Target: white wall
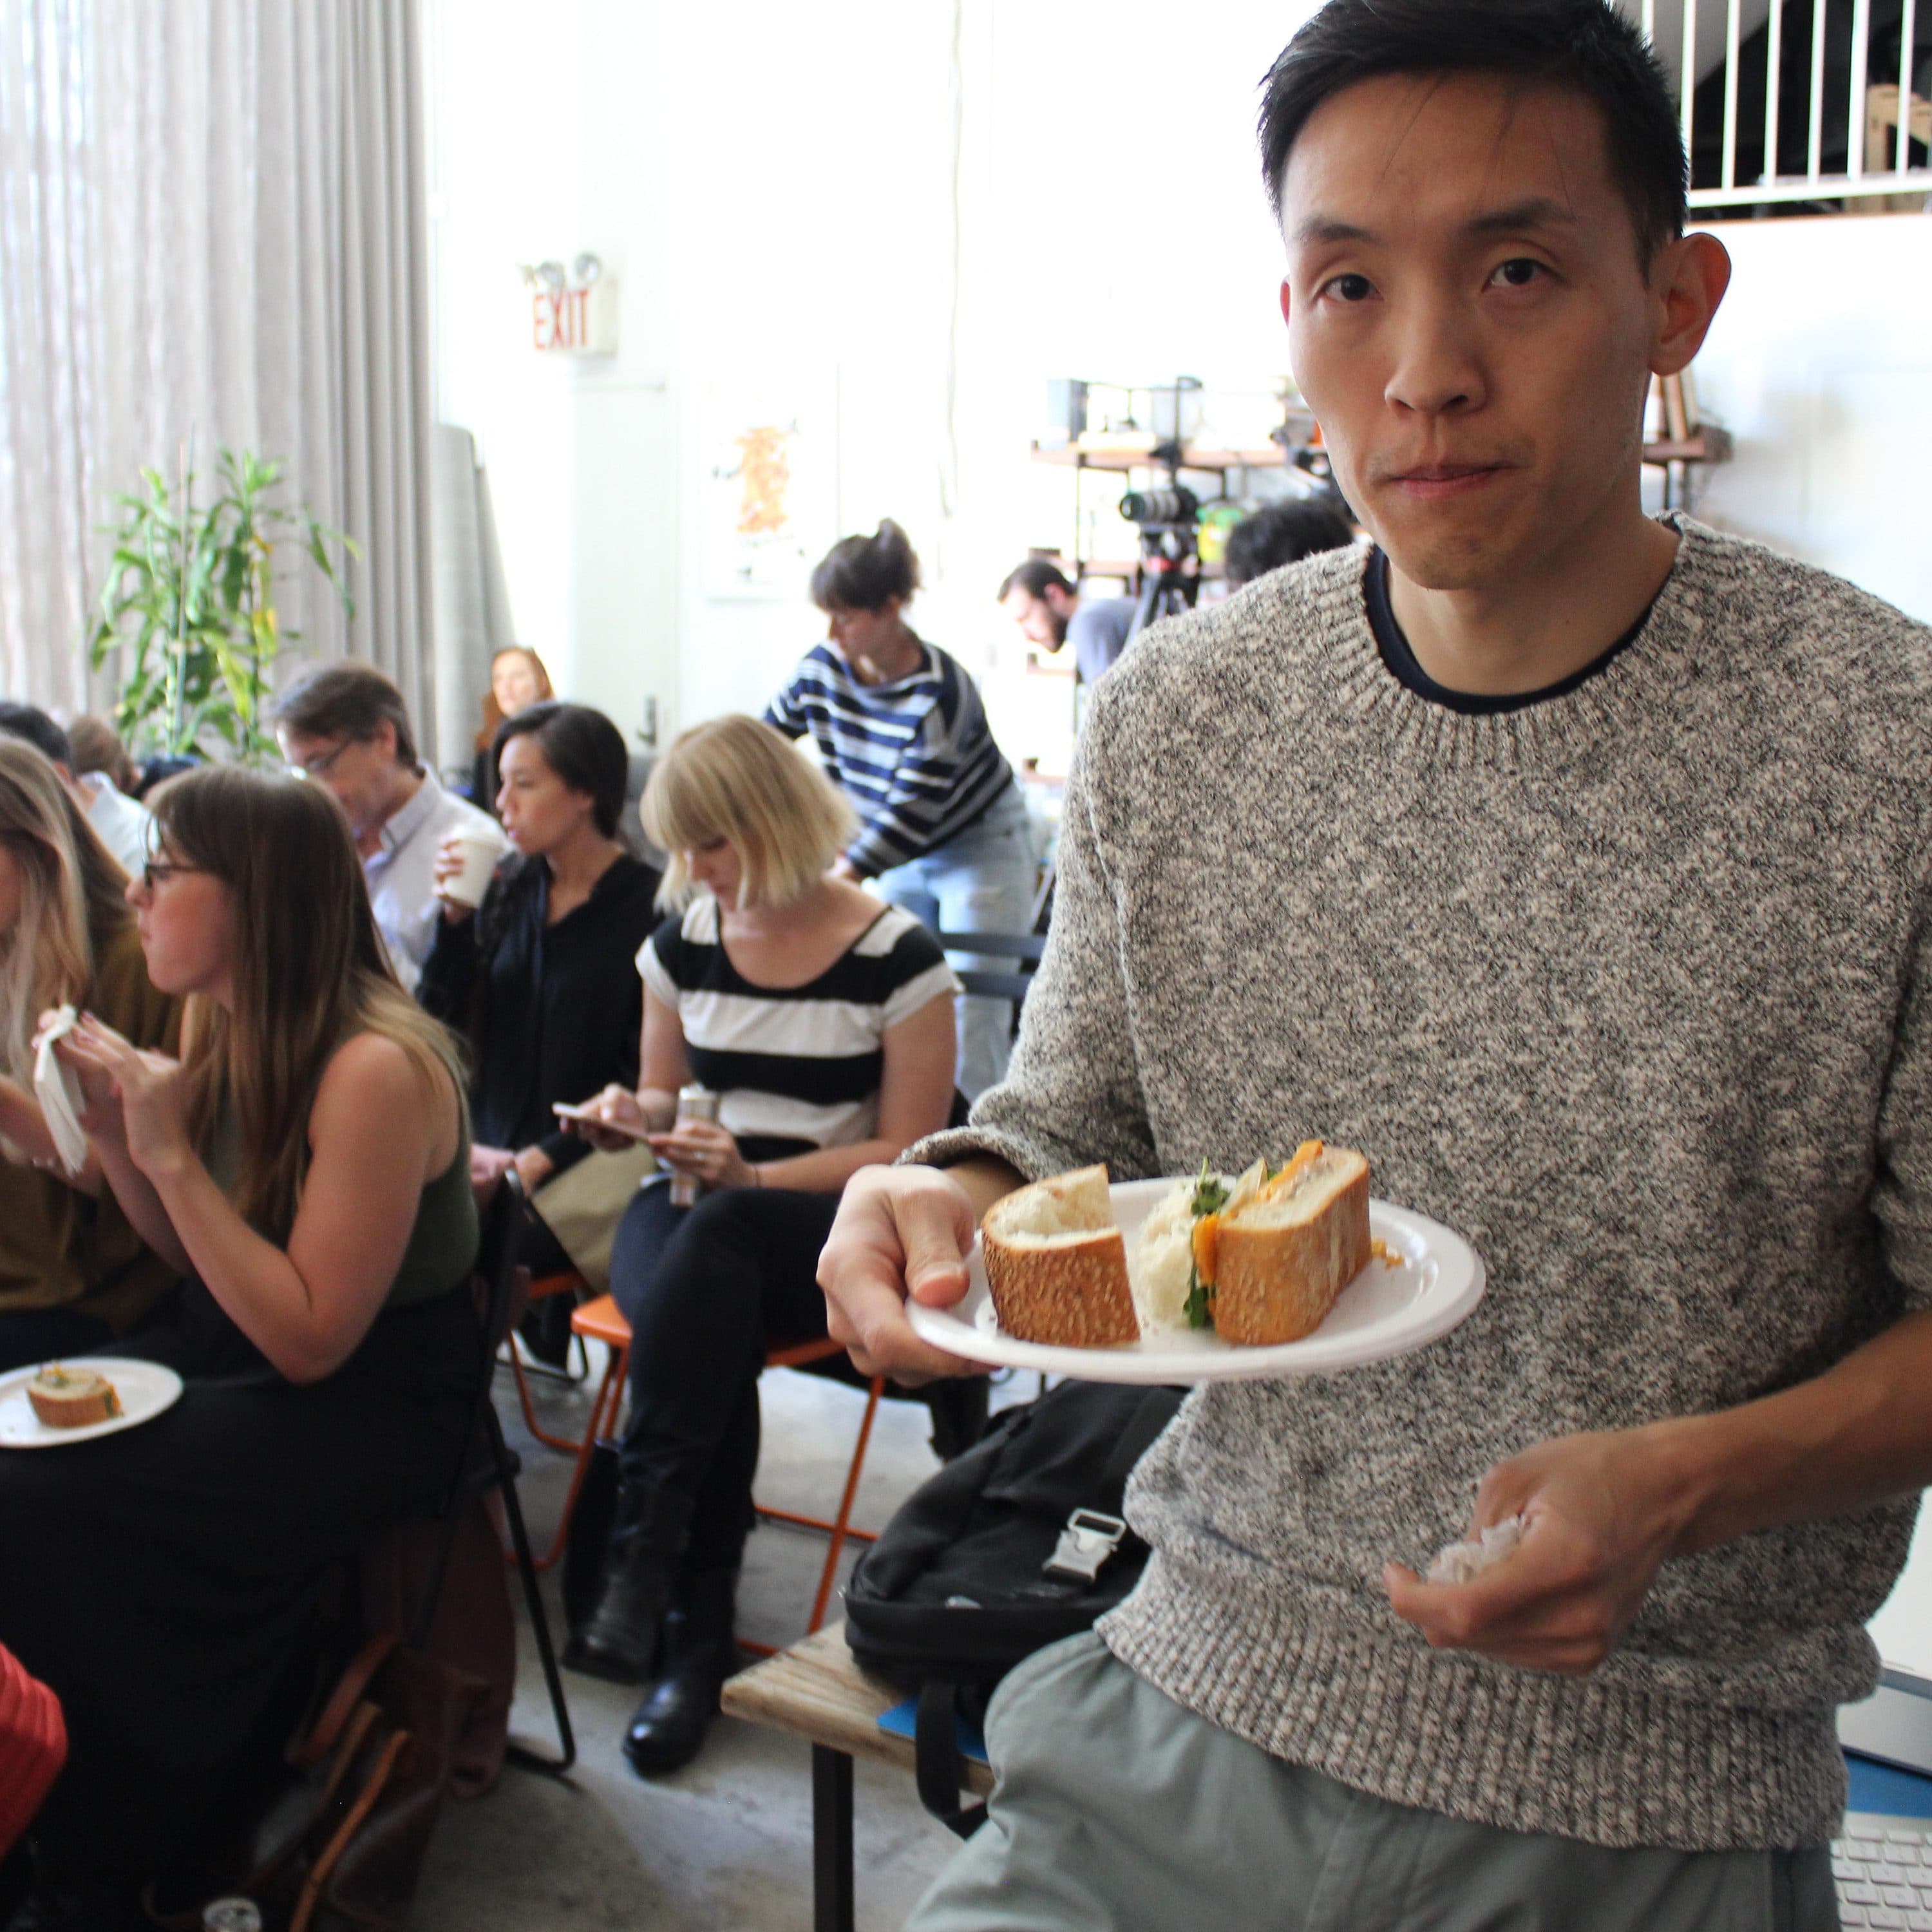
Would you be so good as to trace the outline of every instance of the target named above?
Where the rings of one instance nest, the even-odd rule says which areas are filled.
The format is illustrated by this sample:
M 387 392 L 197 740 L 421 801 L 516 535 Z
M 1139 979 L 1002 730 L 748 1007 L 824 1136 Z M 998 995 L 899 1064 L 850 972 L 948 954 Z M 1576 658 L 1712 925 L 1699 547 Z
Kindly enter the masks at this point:
M 1932 622 L 1932 544 L 1926 542 L 1932 483 L 1932 216 L 1899 214 L 1717 224 L 1736 266 L 1731 287 L 1696 367 L 1702 403 L 1732 431 L 1736 459 L 1710 472 L 1695 507 L 1700 517 L 1840 573 L 1924 620 Z
M 846 0 L 816 10 L 758 0 L 730 9 L 672 8 L 658 0 L 560 0 L 538 14 L 508 0 L 433 0 L 439 410 L 476 432 L 490 475 L 517 626 L 568 688 L 634 727 L 655 694 L 666 726 L 761 701 L 818 628 L 806 604 L 718 600 L 704 581 L 697 508 L 706 391 L 752 381 L 806 400 L 836 396 L 836 489 L 828 537 L 893 514 L 909 527 L 928 568 L 920 627 L 986 676 L 997 724 L 1023 742 L 1042 694 L 990 596 L 1025 547 L 1070 538 L 1070 478 L 1027 460 L 1053 374 L 1146 382 L 1184 371 L 1234 388 L 1264 389 L 1286 366 L 1275 293 L 1280 256 L 1253 164 L 1256 82 L 1310 1 L 1234 0 L 1206 34 L 1179 33 L 1156 0 L 1123 0 L 1096 23 L 1084 0 Z M 1738 460 L 1700 479 L 1700 514 L 1836 569 L 1932 620 L 1932 548 L 1922 542 L 1924 452 L 1932 441 L 1932 217 L 1877 215 L 1724 225 L 1737 274 L 1698 368 L 1706 404 L 1736 435 Z M 556 364 L 534 354 L 514 263 L 590 248 L 622 284 L 622 352 L 613 361 Z
M 1253 157 L 1258 82 L 1312 0 L 1231 0 L 1208 35 L 1185 32 L 1156 0 L 843 0 L 818 9 L 757 0 L 730 8 L 676 8 L 657 0 L 555 0 L 540 12 L 503 0 L 430 0 L 439 414 L 474 431 L 490 472 L 515 622 L 566 688 L 634 727 L 646 694 L 659 698 L 666 726 L 761 703 L 820 627 L 808 604 L 717 600 L 703 580 L 697 510 L 706 390 L 746 380 L 838 400 L 835 536 L 893 514 L 908 527 L 927 568 L 920 628 L 980 672 L 1010 752 L 1022 754 L 1042 695 L 1063 704 L 1065 688 L 1021 676 L 1022 651 L 992 601 L 998 580 L 1029 545 L 1071 538 L 1071 478 L 1028 462 L 1052 374 L 1154 382 L 1184 372 L 1255 389 L 1286 368 L 1275 295 L 1280 260 Z M 528 346 L 528 306 L 512 265 L 586 249 L 622 280 L 622 352 L 612 364 L 551 364 Z

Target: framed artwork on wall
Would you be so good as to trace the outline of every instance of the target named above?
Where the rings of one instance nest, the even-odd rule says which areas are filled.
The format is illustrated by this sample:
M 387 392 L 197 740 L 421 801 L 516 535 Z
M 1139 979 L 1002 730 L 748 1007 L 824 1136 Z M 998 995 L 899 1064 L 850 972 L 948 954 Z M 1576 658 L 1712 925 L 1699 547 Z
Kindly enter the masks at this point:
M 707 386 L 702 394 L 698 441 L 705 593 L 712 598 L 796 601 L 805 598 L 811 569 L 837 536 L 837 393 L 836 377 L 829 373 L 813 380 L 721 382 Z

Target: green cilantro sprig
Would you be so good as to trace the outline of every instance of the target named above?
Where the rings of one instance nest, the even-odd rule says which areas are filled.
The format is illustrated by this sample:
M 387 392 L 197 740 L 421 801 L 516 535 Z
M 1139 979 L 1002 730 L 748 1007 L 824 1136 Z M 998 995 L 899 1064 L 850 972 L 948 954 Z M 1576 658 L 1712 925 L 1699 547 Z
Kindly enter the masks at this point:
M 1230 1196 L 1231 1190 L 1219 1176 L 1211 1172 L 1208 1160 L 1204 1158 L 1190 1205 L 1192 1216 L 1196 1220 L 1220 1212 Z M 1184 1308 L 1190 1328 L 1198 1330 L 1211 1325 L 1214 1292 L 1212 1286 L 1201 1281 L 1196 1265 L 1190 1261 L 1189 1292 Z

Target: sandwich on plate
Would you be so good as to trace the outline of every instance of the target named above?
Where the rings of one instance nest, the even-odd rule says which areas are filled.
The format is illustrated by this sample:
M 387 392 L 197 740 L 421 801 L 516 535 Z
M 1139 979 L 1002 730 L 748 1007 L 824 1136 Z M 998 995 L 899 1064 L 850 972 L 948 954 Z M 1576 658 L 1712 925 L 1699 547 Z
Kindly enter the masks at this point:
M 1376 1252 L 1369 1233 L 1369 1165 L 1360 1153 L 1310 1140 L 1279 1172 L 1259 1160 L 1231 1183 L 1208 1172 L 1177 1184 L 1148 1216 L 1130 1262 L 1108 1198 L 1107 1170 L 1097 1166 L 1048 1178 L 1002 1198 L 982 1220 L 983 1260 L 1000 1329 L 1016 1338 L 1076 1347 L 1118 1347 L 1181 1330 L 1213 1327 L 1225 1340 L 1248 1346 L 1300 1340 L 1321 1324 L 1341 1292 Z

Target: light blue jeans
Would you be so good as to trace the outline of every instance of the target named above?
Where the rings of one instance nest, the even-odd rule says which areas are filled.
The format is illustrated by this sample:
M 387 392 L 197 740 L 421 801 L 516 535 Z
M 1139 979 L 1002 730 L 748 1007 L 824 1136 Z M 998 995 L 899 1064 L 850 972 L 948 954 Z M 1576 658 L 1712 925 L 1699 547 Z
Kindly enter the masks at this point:
M 881 894 L 935 931 L 1028 933 L 1037 874 L 1027 812 L 1016 786 L 1010 786 L 976 822 L 941 847 L 878 876 Z M 1011 1001 L 970 995 L 960 1002 L 956 1083 L 969 1100 L 1004 1077 L 1013 1020 Z M 1016 962 L 1008 958 L 950 953 L 955 970 L 1012 970 Z

